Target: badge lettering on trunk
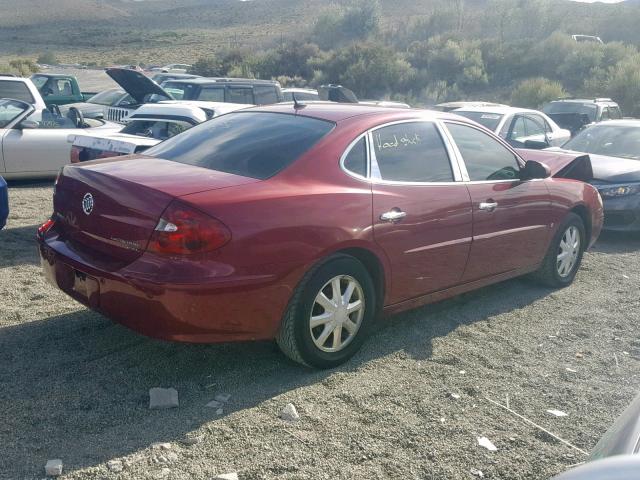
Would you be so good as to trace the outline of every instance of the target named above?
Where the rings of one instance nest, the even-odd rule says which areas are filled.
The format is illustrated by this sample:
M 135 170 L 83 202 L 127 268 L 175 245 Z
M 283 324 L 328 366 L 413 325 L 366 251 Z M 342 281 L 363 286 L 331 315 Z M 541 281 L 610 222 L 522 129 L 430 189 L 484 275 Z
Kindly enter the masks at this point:
M 86 215 L 90 215 L 92 213 L 94 206 L 94 199 L 91 193 L 86 193 L 83 198 L 82 203 L 82 207 L 83 211 Z

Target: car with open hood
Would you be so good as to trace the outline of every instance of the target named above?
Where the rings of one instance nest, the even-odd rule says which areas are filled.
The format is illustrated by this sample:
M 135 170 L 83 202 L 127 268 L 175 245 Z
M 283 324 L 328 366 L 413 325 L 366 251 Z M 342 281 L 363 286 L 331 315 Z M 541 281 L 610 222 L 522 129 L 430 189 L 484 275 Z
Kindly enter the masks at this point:
M 573 282 L 585 250 L 596 241 L 602 225 L 602 206 L 596 189 L 582 180 L 589 178 L 589 158 L 564 153 L 513 149 L 497 136 L 465 118 L 440 112 L 330 103 L 272 105 L 239 110 L 202 123 L 140 154 L 103 159 L 64 167 L 56 182 L 52 216 L 39 230 L 38 239 L 43 271 L 50 282 L 83 304 L 132 329 L 152 337 L 185 342 L 214 342 L 276 339 L 281 349 L 294 361 L 321 368 L 339 366 L 358 351 L 378 316 L 402 311 L 528 273 L 546 285 L 563 288 Z
M 140 107 L 129 116 L 126 125 L 117 133 L 101 135 L 90 135 L 75 134 L 69 135 L 68 140 L 72 145 L 71 152 L 71 163 L 77 163 L 101 158 L 142 152 L 147 149 L 192 127 L 217 116 L 246 107 L 248 105 L 214 102 L 188 102 L 166 101 L 161 103 L 147 104 Z
M 553 120 L 543 113 L 535 110 L 503 106 L 477 106 L 475 107 L 465 107 L 453 111 L 456 115 L 461 115 L 482 125 L 497 134 L 515 148 L 526 148 L 539 149 L 562 145 L 571 138 L 571 133 L 567 130 L 560 128 Z
M 574 154 L 581 153 L 588 154 L 591 160 L 593 175 L 592 183 L 598 190 L 603 199 L 605 212 L 604 228 L 609 230 L 624 231 L 640 231 L 640 120 L 612 120 L 589 126 L 557 150 L 565 151 Z

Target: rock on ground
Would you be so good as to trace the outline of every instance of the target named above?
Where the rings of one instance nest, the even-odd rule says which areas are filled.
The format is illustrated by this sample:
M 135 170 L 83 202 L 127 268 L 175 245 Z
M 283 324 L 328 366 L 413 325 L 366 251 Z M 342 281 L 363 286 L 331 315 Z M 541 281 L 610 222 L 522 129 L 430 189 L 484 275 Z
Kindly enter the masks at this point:
M 62 460 L 58 459 L 54 459 L 52 460 L 48 460 L 45 466 L 45 471 L 48 476 L 61 476 L 63 469 L 63 465 Z
M 172 388 L 160 388 L 156 387 L 149 390 L 149 409 L 164 409 L 175 408 L 179 406 L 178 393 L 176 389 Z

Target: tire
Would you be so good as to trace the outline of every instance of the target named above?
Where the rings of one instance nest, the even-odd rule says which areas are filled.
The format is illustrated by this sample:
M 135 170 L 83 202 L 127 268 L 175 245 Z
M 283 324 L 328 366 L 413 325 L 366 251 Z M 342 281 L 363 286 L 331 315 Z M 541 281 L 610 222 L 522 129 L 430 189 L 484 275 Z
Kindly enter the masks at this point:
M 580 267 L 584 251 L 587 243 L 586 234 L 584 223 L 580 217 L 573 213 L 569 213 L 559 227 L 551 243 L 548 251 L 539 270 L 533 273 L 533 278 L 544 285 L 556 288 L 562 288 L 570 285 L 573 281 L 577 272 Z M 565 258 L 570 257 L 574 260 L 571 263 L 562 265 L 559 259 L 559 254 L 567 252 L 567 242 L 569 234 L 576 235 L 579 243 L 577 247 L 573 246 L 569 249 L 569 253 L 565 255 Z
M 351 256 L 339 254 L 330 257 L 315 266 L 307 272 L 296 289 L 285 313 L 276 340 L 282 352 L 291 359 L 304 365 L 322 369 L 335 367 L 345 362 L 359 350 L 370 331 L 375 319 L 376 302 L 374 284 L 363 264 Z M 335 302 L 336 280 L 340 291 L 339 302 Z M 345 305 L 343 298 L 351 288 L 351 294 Z M 316 325 L 311 328 L 312 316 Z M 321 292 L 325 296 L 318 302 Z M 348 306 L 353 311 L 348 312 Z M 326 329 L 331 330 L 327 335 Z

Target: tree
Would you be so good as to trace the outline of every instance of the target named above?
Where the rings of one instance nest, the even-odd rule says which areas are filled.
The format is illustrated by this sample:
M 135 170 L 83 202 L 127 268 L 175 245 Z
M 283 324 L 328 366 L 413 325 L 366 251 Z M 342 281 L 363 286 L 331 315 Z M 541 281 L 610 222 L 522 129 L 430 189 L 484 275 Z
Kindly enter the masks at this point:
M 511 100 L 514 106 L 528 108 L 539 109 L 544 103 L 567 95 L 560 83 L 549 80 L 543 77 L 539 77 L 522 81 L 513 91 Z
M 312 39 L 317 43 L 324 48 L 329 48 L 353 41 L 361 40 L 365 40 L 369 38 L 380 30 L 380 7 L 377 0 L 370 1 L 364 0 L 359 0 L 349 8 L 343 11 L 330 11 L 319 16 L 313 27 L 312 35 Z
M 55 65 L 59 62 L 58 61 L 54 52 L 50 51 L 47 51 L 42 53 L 38 56 L 37 61 L 38 64 L 51 65 Z

